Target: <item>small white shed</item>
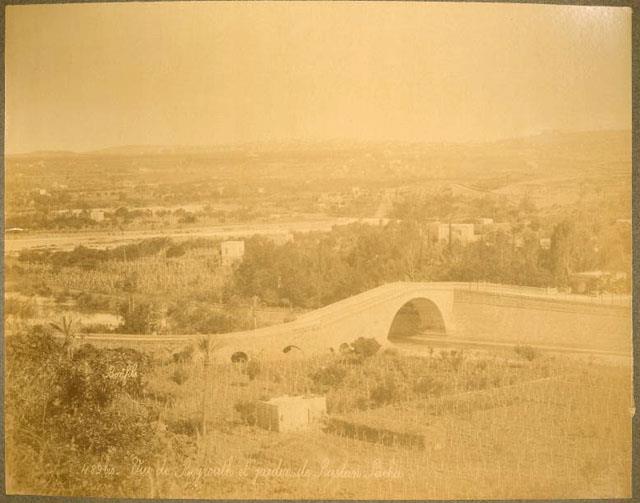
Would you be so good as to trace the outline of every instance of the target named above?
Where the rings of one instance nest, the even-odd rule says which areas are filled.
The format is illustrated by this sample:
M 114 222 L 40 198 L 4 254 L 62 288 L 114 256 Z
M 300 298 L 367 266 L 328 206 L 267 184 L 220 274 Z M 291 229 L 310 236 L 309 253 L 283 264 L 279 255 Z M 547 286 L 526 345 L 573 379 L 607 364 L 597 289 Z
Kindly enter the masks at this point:
M 233 264 L 234 262 L 241 261 L 244 255 L 245 251 L 245 242 L 241 240 L 235 241 L 225 241 L 221 243 L 221 254 L 222 264 L 227 266 Z
M 256 408 L 257 422 L 258 426 L 271 431 L 283 432 L 294 431 L 301 431 L 309 429 L 321 419 L 326 413 L 326 398 L 323 396 L 286 396 L 274 398 L 268 401 L 259 401 Z

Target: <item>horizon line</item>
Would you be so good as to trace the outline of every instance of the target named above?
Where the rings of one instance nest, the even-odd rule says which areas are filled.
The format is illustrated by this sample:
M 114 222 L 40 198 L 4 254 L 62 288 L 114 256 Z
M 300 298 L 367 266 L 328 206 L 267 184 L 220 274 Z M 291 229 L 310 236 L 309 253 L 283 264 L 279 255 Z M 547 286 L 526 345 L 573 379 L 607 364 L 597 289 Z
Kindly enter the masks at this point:
M 304 139 L 291 137 L 278 139 L 234 141 L 206 144 L 162 144 L 158 143 L 152 144 L 136 143 L 105 146 L 84 150 L 73 150 L 62 148 L 44 148 L 35 150 L 14 152 L 3 151 L 4 158 L 8 157 L 51 154 L 83 155 L 104 153 L 108 154 L 108 150 L 154 148 L 181 149 L 238 148 L 252 146 L 261 146 L 281 144 L 312 144 L 335 143 L 368 144 L 425 145 L 478 145 L 533 138 L 556 134 L 572 134 L 624 132 L 632 133 L 632 128 L 604 128 L 600 129 L 550 129 L 523 135 L 502 137 L 493 139 L 473 140 L 432 140 L 364 139 L 344 138 Z

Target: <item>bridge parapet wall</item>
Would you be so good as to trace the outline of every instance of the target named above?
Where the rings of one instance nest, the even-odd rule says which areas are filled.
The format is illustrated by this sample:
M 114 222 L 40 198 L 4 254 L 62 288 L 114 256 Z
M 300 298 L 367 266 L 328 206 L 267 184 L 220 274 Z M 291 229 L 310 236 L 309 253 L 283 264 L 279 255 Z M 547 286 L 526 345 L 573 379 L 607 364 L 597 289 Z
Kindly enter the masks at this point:
M 532 295 L 456 289 L 454 293 L 454 303 L 469 303 L 491 305 L 537 310 L 590 314 L 597 313 L 607 316 L 617 316 L 628 317 L 630 310 L 628 305 L 609 303 L 604 299 L 599 303 L 594 301 L 588 302 L 582 302 L 575 299 L 550 296 Z
M 467 283 L 393 283 L 376 288 L 304 315 L 292 322 L 257 330 L 220 336 L 227 346 L 220 354 L 236 350 L 271 356 L 282 355 L 282 348 L 291 344 L 298 346 L 307 355 L 338 350 L 342 343 L 350 343 L 360 337 L 373 337 L 382 345 L 391 344 L 388 339 L 389 330 L 395 316 L 405 303 L 422 297 L 434 303 L 440 312 L 444 321 L 446 336 L 489 342 L 574 347 L 582 349 L 629 352 L 631 348 L 631 306 L 599 304 L 590 299 L 564 298 L 535 289 L 489 286 L 474 289 Z
M 511 342 L 515 344 L 551 345 L 607 351 L 630 352 L 632 340 L 631 311 L 630 306 L 600 304 L 534 296 L 467 291 L 461 289 L 455 291 L 453 312 L 457 328 L 456 335 L 468 339 L 502 342 Z

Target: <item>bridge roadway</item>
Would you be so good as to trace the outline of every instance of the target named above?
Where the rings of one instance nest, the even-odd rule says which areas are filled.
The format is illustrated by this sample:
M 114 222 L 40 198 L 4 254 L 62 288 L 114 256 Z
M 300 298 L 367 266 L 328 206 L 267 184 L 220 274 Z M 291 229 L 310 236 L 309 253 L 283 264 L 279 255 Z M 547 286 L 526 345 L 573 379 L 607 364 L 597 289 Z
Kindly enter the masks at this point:
M 629 296 L 613 296 L 591 297 L 582 295 L 562 294 L 546 289 L 489 284 L 448 282 L 431 283 L 398 282 L 384 285 L 307 313 L 290 322 L 247 331 L 215 335 L 216 357 L 226 358 L 239 351 L 262 357 L 284 356 L 282 349 L 289 345 L 295 345 L 306 355 L 338 350 L 341 344 L 350 343 L 359 337 L 374 337 L 382 346 L 394 346 L 426 332 L 431 339 L 476 341 L 485 344 L 508 345 L 525 344 L 547 348 L 555 347 L 580 352 L 631 354 L 632 333 L 631 322 L 631 304 Z M 90 334 L 86 341 L 121 342 L 156 342 L 177 343 L 199 337 L 194 335 L 155 336 L 112 334 Z

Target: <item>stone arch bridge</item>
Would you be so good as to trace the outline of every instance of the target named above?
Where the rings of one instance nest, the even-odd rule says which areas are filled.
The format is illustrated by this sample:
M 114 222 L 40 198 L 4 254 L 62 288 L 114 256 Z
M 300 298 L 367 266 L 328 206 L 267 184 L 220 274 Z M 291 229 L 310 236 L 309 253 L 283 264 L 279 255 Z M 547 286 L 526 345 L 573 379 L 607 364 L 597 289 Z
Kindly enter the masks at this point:
M 282 355 L 285 347 L 294 345 L 307 355 L 339 350 L 341 344 L 350 343 L 360 337 L 375 338 L 383 347 L 422 337 L 439 337 L 472 341 L 511 344 L 525 344 L 583 350 L 631 354 L 631 309 L 628 297 L 613 296 L 593 297 L 559 293 L 546 289 L 485 284 L 444 282 L 440 283 L 398 282 L 384 285 L 305 314 L 291 322 L 244 332 L 217 335 L 217 357 L 229 357 L 236 352 L 243 352 L 249 355 L 273 356 Z
M 443 341 L 485 344 L 508 345 L 524 344 L 552 349 L 632 356 L 632 322 L 630 297 L 609 295 L 595 297 L 559 293 L 554 290 L 478 283 L 459 283 L 453 282 L 431 283 L 399 282 L 384 285 L 305 314 L 290 322 L 249 331 L 213 335 L 214 357 L 222 362 L 237 353 L 249 356 L 276 358 L 299 353 L 306 355 L 338 351 L 341 345 L 351 343 L 360 337 L 374 338 L 383 346 L 392 346 L 406 342 L 420 342 L 421 338 L 430 343 L 439 338 Z M 94 334 L 86 337 L 88 342 L 92 340 L 118 344 L 166 342 L 180 344 L 201 336 L 191 335 L 160 336 L 107 334 Z M 299 349 L 285 354 L 284 348 L 291 345 Z

